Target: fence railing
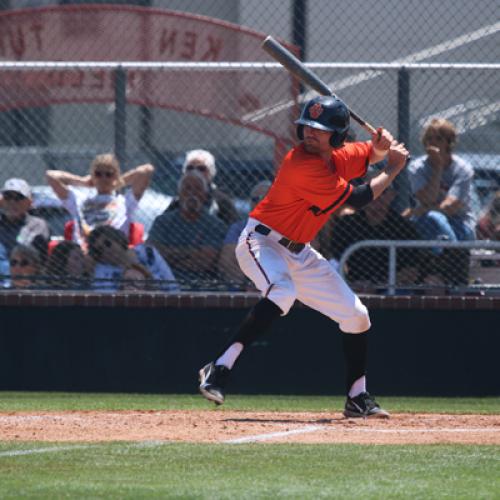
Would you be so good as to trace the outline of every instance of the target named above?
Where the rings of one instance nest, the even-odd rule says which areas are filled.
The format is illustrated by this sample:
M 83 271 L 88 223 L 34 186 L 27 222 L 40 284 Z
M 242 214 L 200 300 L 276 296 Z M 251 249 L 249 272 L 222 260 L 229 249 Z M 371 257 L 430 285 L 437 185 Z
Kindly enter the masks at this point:
M 363 240 L 353 244 L 346 249 L 339 260 L 339 271 L 342 277 L 348 280 L 348 273 L 346 272 L 349 258 L 357 251 L 363 248 L 387 248 L 389 252 L 387 264 L 388 277 L 387 282 L 387 295 L 393 295 L 396 293 L 397 283 L 397 250 L 402 248 L 455 249 L 473 250 L 477 249 L 488 250 L 494 250 L 500 253 L 500 241 L 465 241 L 455 242 L 436 240 Z M 490 284 L 500 288 L 500 266 L 498 269 L 498 281 Z M 483 255 L 482 258 L 492 260 L 492 255 Z M 407 288 L 403 284 L 401 288 Z

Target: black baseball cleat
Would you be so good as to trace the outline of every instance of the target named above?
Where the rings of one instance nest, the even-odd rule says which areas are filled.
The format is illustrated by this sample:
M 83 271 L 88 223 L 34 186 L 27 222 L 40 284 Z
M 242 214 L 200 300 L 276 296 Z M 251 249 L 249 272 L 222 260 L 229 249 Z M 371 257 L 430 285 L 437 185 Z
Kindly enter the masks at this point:
M 368 417 L 375 418 L 389 418 L 390 414 L 379 406 L 373 397 L 368 392 L 364 392 L 352 398 L 348 397 L 345 404 L 345 408 L 343 413 L 346 418 L 364 418 Z
M 223 405 L 225 398 L 225 387 L 230 371 L 227 367 L 220 365 L 216 365 L 212 362 L 210 362 L 199 371 L 199 380 L 200 382 L 199 391 L 207 400 L 215 402 L 218 405 Z

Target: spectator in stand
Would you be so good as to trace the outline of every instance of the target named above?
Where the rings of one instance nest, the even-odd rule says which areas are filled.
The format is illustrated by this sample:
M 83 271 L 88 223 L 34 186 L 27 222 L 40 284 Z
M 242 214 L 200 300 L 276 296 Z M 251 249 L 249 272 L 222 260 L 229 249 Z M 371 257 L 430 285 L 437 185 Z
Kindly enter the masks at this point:
M 485 213 L 480 218 L 477 225 L 477 237 L 480 239 L 500 241 L 500 190 L 496 192 L 494 197 Z
M 25 180 L 18 178 L 11 178 L 6 181 L 3 187 L 0 197 L 0 207 L 2 211 L 0 215 L 0 244 L 2 244 L 8 256 L 17 244 L 33 246 L 38 252 L 42 263 L 46 257 L 48 249 L 48 242 L 50 238 L 50 230 L 46 221 L 42 218 L 30 215 L 29 211 L 32 205 L 32 195 L 30 186 Z
M 435 118 L 423 129 L 422 142 L 427 154 L 412 161 L 408 169 L 409 176 L 416 205 L 411 211 L 411 220 L 415 223 L 421 237 L 430 240 L 444 240 L 452 242 L 474 240 L 476 222 L 471 206 L 474 170 L 472 166 L 453 152 L 457 142 L 457 134 L 455 126 L 444 118 Z M 468 282 L 469 250 L 451 249 L 443 250 L 436 248 L 434 253 L 441 255 L 443 276 L 449 284 L 464 284 Z
M 219 258 L 218 267 L 220 277 L 238 289 L 249 282 L 242 272 L 236 259 L 235 250 L 240 235 L 247 222 L 246 217 L 231 224 L 226 234 Z M 272 184 L 270 180 L 263 180 L 256 184 L 252 189 L 250 195 L 250 211 L 264 198 Z
M 47 267 L 48 284 L 51 288 L 68 289 L 84 289 L 88 287 L 89 265 L 88 261 L 81 248 L 77 243 L 70 241 L 62 241 L 55 246 L 49 257 Z
M 41 257 L 39 253 L 34 247 L 22 244 L 18 244 L 12 249 L 9 262 L 10 262 L 11 288 L 20 289 L 32 289 L 45 288 L 45 283 L 40 279 L 43 272 L 43 267 Z
M 119 162 L 113 154 L 102 154 L 95 157 L 90 166 L 89 175 L 81 176 L 58 170 L 50 170 L 46 172 L 47 181 L 70 214 L 74 220 L 73 241 L 83 244 L 92 230 L 101 225 L 109 225 L 122 231 L 128 236 L 131 223 L 140 200 L 149 184 L 155 168 L 150 164 L 141 165 L 121 175 Z M 80 186 L 94 189 L 84 193 L 73 188 L 73 186 Z M 117 190 L 130 186 L 123 194 L 118 194 Z
M 475 240 L 475 220 L 471 207 L 472 180 L 474 173 L 472 166 L 453 152 L 457 141 L 457 134 L 454 125 L 446 119 L 434 118 L 424 130 L 422 137 L 422 142 L 427 154 L 414 160 L 409 166 L 409 173 L 413 194 L 418 205 L 412 209 L 412 216 L 422 237 L 426 239 L 446 239 L 450 241 L 469 240 Z
M 197 171 L 202 174 L 206 181 L 209 189 L 209 195 L 207 196 L 206 203 L 208 205 L 210 214 L 215 215 L 227 225 L 237 221 L 239 219 L 239 215 L 230 196 L 222 191 L 215 185 L 214 180 L 217 171 L 216 168 L 215 157 L 208 151 L 201 149 L 187 151 L 182 168 L 182 175 L 193 171 Z M 169 206 L 167 210 L 177 209 L 179 206 L 179 198 L 174 198 Z
M 159 253 L 154 247 L 142 244 L 129 249 L 128 240 L 123 232 L 108 225 L 98 227 L 91 232 L 88 239 L 89 255 L 93 262 L 93 289 L 105 291 L 118 290 L 124 270 L 134 263 L 142 264 L 151 274 L 154 280 L 158 282 L 154 288 L 169 291 L 179 290 L 179 288 L 171 269 Z
M 227 228 L 225 224 L 217 217 L 210 213 L 206 202 L 209 196 L 209 186 L 203 174 L 196 170 L 186 172 L 180 180 L 178 188 L 179 206 L 178 210 L 167 210 L 155 219 L 149 234 L 148 242 L 157 248 L 160 253 L 171 266 L 177 278 L 188 282 L 208 278 L 212 279 L 218 277 L 214 271 Z
M 152 285 L 153 277 L 146 267 L 138 263 L 131 263 L 123 270 L 121 287 L 119 288 L 123 291 L 144 291 L 153 289 Z
M 338 268 L 338 262 L 346 249 L 351 245 L 362 240 L 412 240 L 419 239 L 418 233 L 414 225 L 395 210 L 391 205 L 396 195 L 394 187 L 390 185 L 380 196 L 371 203 L 353 214 L 344 216 L 338 219 L 333 229 L 331 244 L 332 263 Z M 350 257 L 347 263 L 348 270 L 347 275 L 350 282 L 356 287 L 371 291 L 378 286 L 382 286 L 388 283 L 388 257 L 389 253 L 387 248 L 365 248 L 357 251 Z M 422 250 L 410 249 L 402 249 L 397 251 L 397 285 L 409 285 L 418 283 L 427 272 L 425 254 Z M 390 149 L 388 156 L 388 166 L 395 159 Z M 372 167 L 368 177 L 377 174 L 378 170 Z

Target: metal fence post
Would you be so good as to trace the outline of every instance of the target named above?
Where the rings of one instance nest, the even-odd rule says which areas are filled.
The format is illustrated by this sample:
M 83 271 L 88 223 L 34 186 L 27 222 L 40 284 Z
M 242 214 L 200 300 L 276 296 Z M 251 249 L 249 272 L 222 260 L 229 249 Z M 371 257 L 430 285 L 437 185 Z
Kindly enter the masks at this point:
M 126 157 L 126 100 L 127 72 L 121 65 L 114 72 L 115 95 L 114 126 L 114 151 L 118 160 L 123 167 L 127 158 Z
M 398 141 L 405 143 L 409 148 L 410 132 L 410 75 L 408 69 L 403 65 L 398 71 Z

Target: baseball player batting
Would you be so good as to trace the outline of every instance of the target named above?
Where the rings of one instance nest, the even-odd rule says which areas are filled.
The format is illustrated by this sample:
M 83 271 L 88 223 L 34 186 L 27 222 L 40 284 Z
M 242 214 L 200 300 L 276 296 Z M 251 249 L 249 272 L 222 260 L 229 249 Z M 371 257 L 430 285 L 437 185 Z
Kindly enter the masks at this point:
M 366 389 L 366 376 L 368 332 L 371 325 L 368 310 L 323 256 L 309 245 L 333 212 L 346 203 L 355 208 L 361 208 L 375 199 L 390 185 L 406 164 L 408 153 L 403 144 L 397 144 L 389 132 L 381 128 L 374 132 L 369 142 L 344 143 L 350 124 L 349 110 L 344 102 L 333 96 L 319 96 L 307 102 L 296 124 L 299 144 L 288 152 L 267 195 L 251 212 L 247 223 L 240 236 L 236 251 L 238 262 L 242 270 L 253 282 L 263 296 L 250 311 L 218 357 L 200 370 L 200 392 L 205 398 L 218 404 L 224 403 L 226 383 L 236 361 L 246 347 L 262 335 L 275 319 L 288 313 L 296 299 L 332 319 L 340 328 L 346 365 L 346 401 L 344 411 L 345 417 L 389 417 L 389 413 L 380 407 Z M 365 176 L 369 164 L 376 163 L 388 156 L 387 167 L 367 183 L 355 186 L 349 181 Z

